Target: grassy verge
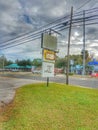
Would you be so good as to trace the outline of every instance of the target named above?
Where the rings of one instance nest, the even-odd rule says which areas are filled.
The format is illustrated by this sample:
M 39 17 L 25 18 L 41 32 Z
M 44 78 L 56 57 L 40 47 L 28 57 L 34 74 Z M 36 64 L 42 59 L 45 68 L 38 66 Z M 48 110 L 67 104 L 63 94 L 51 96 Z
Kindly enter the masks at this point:
M 4 117 L 3 126 L 3 130 L 98 130 L 98 90 L 88 89 L 69 86 L 59 84 L 51 83 L 47 88 L 45 84 L 37 84 L 27 85 L 18 89 L 16 95 L 14 102 L 6 108 L 6 110 L 3 115 Z

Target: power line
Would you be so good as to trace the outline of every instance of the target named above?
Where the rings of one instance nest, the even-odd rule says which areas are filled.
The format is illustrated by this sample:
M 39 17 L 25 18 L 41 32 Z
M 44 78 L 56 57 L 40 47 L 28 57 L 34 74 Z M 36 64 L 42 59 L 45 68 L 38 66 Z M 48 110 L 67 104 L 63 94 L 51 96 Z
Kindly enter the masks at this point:
M 79 10 L 86 5 L 92 1 L 93 0 L 89 0 L 85 2 L 80 6 L 80 7 L 76 9 L 76 11 Z
M 1 49 L 5 49 L 17 46 L 23 44 L 28 43 L 26 42 L 31 42 L 32 41 L 40 38 L 40 36 L 35 36 L 37 37 L 33 37 L 33 38 L 26 41 L 22 41 L 17 43 L 16 41 L 16 44 L 8 44 L 8 46 L 4 45 L 3 45 Z M 58 28 L 57 32 L 58 31 L 61 31 L 65 29 L 68 29 L 70 27 L 68 26 L 69 27 L 64 27 L 60 28 L 62 27 Z M 87 25 L 98 24 L 98 22 L 94 22 L 92 23 L 85 24 Z M 80 24 L 72 26 L 73 28 L 77 26 L 82 26 L 84 24 Z
M 21 37 L 15 38 L 17 39 L 10 40 L 6 42 L 4 43 L 6 44 L 3 43 L 2 42 L 0 47 L 3 47 L 0 49 L 7 48 L 8 48 L 16 46 L 23 44 L 27 42 L 33 41 L 35 39 L 39 38 L 42 32 L 46 31 L 47 32 L 48 32 L 50 28 L 56 29 L 57 30 L 61 30 L 62 28 L 66 28 L 67 29 L 68 28 L 70 23 L 69 20 L 69 16 L 67 15 L 68 16 L 61 18 L 63 19 L 58 19 L 60 20 L 56 22 L 52 22 L 54 23 L 49 25 L 48 23 L 49 26 L 45 25 L 45 26 L 44 30 L 41 26 L 41 28 L 38 32 L 38 30 L 27 35 L 25 35 Z M 83 21 L 83 18 L 79 17 L 77 19 L 73 18 L 73 21 L 75 21 L 71 24 L 75 24 Z M 92 15 L 88 17 L 85 17 L 85 21 L 96 20 L 92 17 L 97 17 L 97 15 L 93 16 Z M 78 13 L 77 13 L 73 16 L 76 17 L 78 16 Z M 91 24 L 90 22 L 89 26 Z M 81 16 L 80 14 L 79 16 Z M 66 23 L 65 21 L 66 19 Z M 94 24 L 93 22 L 92 24 Z M 92 18 L 94 19 L 91 19 Z M 65 24 L 67 25 L 64 25 Z
M 12 45 L 11 44 L 8 46 L 5 45 L 4 47 L 3 45 L 1 49 L 7 49 L 13 47 L 18 46 L 22 44 L 24 44 L 28 42 L 30 42 L 37 39 L 42 38 L 39 36 L 40 37 L 36 36 L 38 37 L 32 37 L 34 38 L 27 40 L 29 41 L 23 41 L 19 43 Z M 59 29 L 59 27 L 57 31 L 61 31 L 69 28 L 69 26 L 67 27 L 63 27 Z M 86 25 L 91 25 L 98 24 L 98 22 L 94 22 L 85 24 Z M 72 25 L 72 29 L 73 28 L 77 26 L 83 26 L 83 24 L 79 24 L 77 25 Z
M 65 16 L 54 21 L 48 24 L 41 27 L 37 30 L 33 32 L 33 31 L 28 32 L 23 34 L 20 34 L 20 35 L 13 38 L 7 41 L 5 41 L 3 42 L 8 42 L 8 41 L 18 39 L 16 40 L 20 39 L 19 40 L 23 37 L 23 38 L 28 37 L 34 34 L 34 32 L 38 32 L 37 31 L 50 25 L 51 26 L 53 24 L 57 24 L 55 23 L 59 22 L 64 19 L 69 17 L 69 15 Z M 75 13 L 74 16 L 82 15 L 82 13 L 83 12 L 77 12 L 79 13 Z M 81 13 L 81 14 L 77 14 L 80 13 Z M 97 9 L 98 9 L 98 8 L 97 7 Z M 89 12 L 88 11 L 88 13 L 89 13 Z M 90 13 L 91 13 L 91 12 L 90 11 Z

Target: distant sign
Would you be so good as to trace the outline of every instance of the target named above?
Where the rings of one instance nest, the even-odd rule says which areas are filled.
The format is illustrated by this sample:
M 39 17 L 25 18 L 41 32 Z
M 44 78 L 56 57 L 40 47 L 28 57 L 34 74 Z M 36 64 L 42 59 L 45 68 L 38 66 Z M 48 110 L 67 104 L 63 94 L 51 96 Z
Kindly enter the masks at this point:
M 70 60 L 70 65 L 74 65 L 74 60 Z
M 53 51 L 48 50 L 44 49 L 43 52 L 43 59 L 44 61 L 55 62 L 55 52 Z
M 42 68 L 42 77 L 54 77 L 54 63 L 44 62 L 43 61 Z
M 56 51 L 57 49 L 57 37 L 47 34 L 43 34 L 42 37 L 42 48 L 50 49 L 51 50 Z

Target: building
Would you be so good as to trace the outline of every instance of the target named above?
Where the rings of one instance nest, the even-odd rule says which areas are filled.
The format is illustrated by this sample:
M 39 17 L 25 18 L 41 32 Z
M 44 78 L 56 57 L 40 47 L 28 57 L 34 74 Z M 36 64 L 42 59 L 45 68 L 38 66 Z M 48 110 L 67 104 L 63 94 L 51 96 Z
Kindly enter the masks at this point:
M 19 66 L 18 64 L 14 63 L 12 64 L 11 64 L 7 66 L 3 67 L 6 69 L 4 70 L 15 71 L 31 71 L 32 66 L 28 65 L 24 66 Z

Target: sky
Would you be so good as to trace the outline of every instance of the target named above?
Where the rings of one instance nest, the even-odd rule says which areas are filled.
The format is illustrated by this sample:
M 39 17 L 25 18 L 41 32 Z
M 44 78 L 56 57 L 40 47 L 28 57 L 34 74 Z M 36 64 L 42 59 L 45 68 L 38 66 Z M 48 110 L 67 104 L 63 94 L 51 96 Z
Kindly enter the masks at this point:
M 36 32 L 41 27 L 47 25 L 52 22 L 59 18 L 61 18 L 67 15 L 70 15 L 72 5 L 73 7 L 73 13 L 85 10 L 89 10 L 94 8 L 98 9 L 98 0 L 11 0 L 3 1 L 5 0 L 0 0 L 0 55 L 5 55 L 6 58 L 11 60 L 22 59 L 27 59 L 42 58 L 41 39 L 32 40 L 28 42 L 28 40 L 26 43 L 27 38 L 21 39 L 24 41 L 25 39 L 25 43 L 21 43 L 23 44 L 17 46 L 9 47 L 6 45 L 10 45 L 10 40 L 11 42 L 12 40 L 11 45 L 15 45 L 16 41 L 14 40 L 15 38 L 30 32 Z M 85 46 L 88 51 L 90 55 L 94 55 L 96 58 L 98 55 L 98 26 L 97 24 L 91 24 L 90 26 L 86 26 L 85 29 Z M 83 48 L 83 26 L 77 26 L 73 28 L 72 27 L 71 37 L 70 54 L 80 54 Z M 59 52 L 57 55 L 60 57 L 64 57 L 67 53 L 68 37 L 69 29 L 64 29 L 66 30 L 60 31 L 61 35 L 55 35 L 57 36 L 58 44 L 57 42 Z M 98 10 L 94 11 L 92 15 L 98 14 Z M 97 22 L 97 18 L 98 16 L 96 16 L 96 21 L 93 22 Z M 22 40 L 19 41 L 18 39 L 17 44 Z

